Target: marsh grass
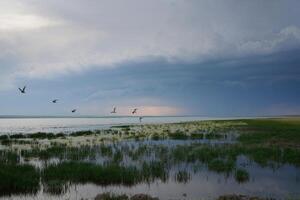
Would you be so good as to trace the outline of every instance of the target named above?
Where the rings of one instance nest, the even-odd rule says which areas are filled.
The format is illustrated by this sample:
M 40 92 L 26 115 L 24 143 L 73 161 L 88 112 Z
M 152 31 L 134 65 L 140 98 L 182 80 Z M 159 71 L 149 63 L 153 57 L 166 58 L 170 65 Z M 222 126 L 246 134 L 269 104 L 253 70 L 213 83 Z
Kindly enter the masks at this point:
M 1 196 L 13 194 L 29 194 L 27 193 L 33 194 L 37 193 L 40 187 L 39 180 L 40 180 L 39 171 L 35 168 L 33 166 L 27 165 L 4 164 L 0 164 L 0 194 Z
M 191 133 L 190 138 L 191 139 L 204 139 L 204 134 L 200 133 Z
M 232 160 L 215 159 L 208 162 L 208 169 L 212 171 L 214 171 L 218 173 L 222 173 L 229 174 L 233 170 L 235 166 L 235 162 Z
M 59 194 L 64 192 L 68 189 L 69 185 L 83 183 L 92 183 L 100 185 L 124 185 L 131 186 L 143 182 L 151 183 L 156 180 L 167 181 L 172 168 L 185 164 L 193 167 L 197 166 L 197 170 L 205 169 L 228 176 L 232 175 L 238 183 L 242 183 L 249 180 L 248 172 L 237 167 L 238 157 L 242 155 L 263 167 L 275 168 L 285 164 L 300 166 L 300 150 L 297 145 L 299 135 L 298 122 L 293 122 L 277 120 L 235 120 L 237 121 L 197 122 L 185 124 L 175 124 L 174 126 L 182 126 L 182 129 L 171 129 L 178 131 L 172 132 L 162 125 L 142 126 L 146 129 L 135 129 L 129 126 L 119 127 L 120 130 L 92 131 L 83 131 L 74 133 L 71 137 L 84 136 L 98 134 L 115 134 L 114 137 L 131 138 L 130 142 L 102 142 L 96 145 L 91 140 L 89 145 L 70 146 L 57 144 L 52 138 L 67 136 L 44 133 L 32 134 L 28 136 L 17 134 L 10 137 L 5 135 L 0 137 L 1 143 L 8 144 L 25 143 L 29 137 L 35 142 L 45 138 L 53 141 L 51 147 L 42 149 L 37 145 L 29 149 L 24 149 L 20 152 L 12 149 L 8 150 L 0 150 L 0 190 L 2 194 L 19 193 L 35 193 L 40 186 L 35 180 L 42 180 L 44 191 L 53 194 Z M 202 144 L 196 139 L 214 139 L 218 140 L 226 136 L 219 132 L 223 131 L 234 130 L 240 131 L 238 142 L 230 144 Z M 34 158 L 46 161 L 42 167 L 41 172 L 32 166 L 21 164 L 21 157 L 27 162 Z M 175 181 L 185 183 L 191 179 L 188 171 L 182 170 L 175 173 Z M 132 144 L 132 138 L 146 138 L 154 140 L 171 139 L 162 144 L 154 145 L 154 141 L 145 140 L 146 144 L 139 141 Z M 176 140 L 193 140 L 189 143 L 180 145 L 168 145 L 173 142 L 181 142 Z M 59 159 L 58 163 L 47 162 L 52 158 Z M 196 128 L 192 131 L 188 130 L 189 125 Z M 161 131 L 156 133 L 156 127 Z M 101 162 L 96 164 L 99 157 Z M 25 186 L 19 184 L 24 182 Z M 131 161 L 126 164 L 126 160 Z
M 182 170 L 178 171 L 175 175 L 175 180 L 180 183 L 187 183 L 191 178 L 191 176 L 189 172 L 185 170 Z
M 56 194 L 59 193 L 64 192 L 69 184 L 88 183 L 92 183 L 105 186 L 110 185 L 122 185 L 131 186 L 143 182 L 147 182 L 151 183 L 157 179 L 164 181 L 168 180 L 168 172 L 165 167 L 163 163 L 159 162 L 143 163 L 142 167 L 139 169 L 133 166 L 124 166 L 113 163 L 108 163 L 104 165 L 99 165 L 90 163 L 78 162 L 65 162 L 57 164 L 52 164 L 45 167 L 42 172 L 42 180 L 45 187 L 48 192 Z
M 44 184 L 43 191 L 44 192 L 54 195 L 59 195 L 64 193 L 68 190 L 69 186 L 69 184 L 67 182 L 59 180 L 51 180 L 47 181 L 47 184 Z
M 15 152 L 7 150 L 0 150 L 0 164 L 16 164 L 20 162 L 20 156 Z
M 188 135 L 178 130 L 177 131 L 173 133 L 169 133 L 168 135 L 170 139 L 179 140 L 186 140 L 190 137 Z
M 143 163 L 142 168 L 140 173 L 142 177 L 142 181 L 143 180 L 149 183 L 155 181 L 153 180 L 159 179 L 164 182 L 165 182 L 168 180 L 169 174 L 169 170 L 166 164 L 162 161 L 151 161 L 150 163 L 144 162 Z
M 273 145 L 282 146 L 294 145 L 299 147 L 300 141 L 300 119 L 287 118 L 285 119 L 263 119 L 243 120 L 243 122 L 247 123 L 247 126 L 239 127 L 241 134 L 238 139 L 241 142 L 247 144 L 269 144 Z
M 224 135 L 222 134 L 212 133 L 208 133 L 210 134 L 205 134 L 205 139 L 211 140 L 214 139 L 220 139 L 224 138 Z
M 235 172 L 235 180 L 239 183 L 243 183 L 249 181 L 249 177 L 250 177 L 248 172 L 244 169 L 237 169 Z
M 76 162 L 64 162 L 57 164 L 52 164 L 48 166 L 44 169 L 42 174 L 43 182 L 47 185 L 49 181 L 59 181 L 75 183 L 87 183 L 89 182 L 101 185 L 120 184 L 129 185 L 133 185 L 139 181 L 139 171 L 134 167 L 125 167 L 113 164 L 103 165 L 98 165 L 90 163 Z

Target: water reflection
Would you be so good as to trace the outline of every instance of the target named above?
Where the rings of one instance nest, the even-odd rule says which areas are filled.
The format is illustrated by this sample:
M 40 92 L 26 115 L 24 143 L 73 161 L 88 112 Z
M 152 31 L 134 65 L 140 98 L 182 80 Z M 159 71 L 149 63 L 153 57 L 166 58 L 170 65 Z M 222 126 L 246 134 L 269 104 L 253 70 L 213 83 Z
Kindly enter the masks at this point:
M 190 151 L 197 150 L 196 153 L 204 153 L 198 149 L 203 147 L 203 143 L 206 143 L 204 147 L 212 145 L 217 148 L 225 144 L 226 140 L 221 141 L 189 140 L 161 140 L 156 141 L 148 140 L 142 141 L 124 141 L 117 143 L 107 143 L 102 146 L 86 147 L 65 151 L 60 151 L 56 154 L 49 154 L 46 160 L 42 161 L 36 158 L 40 153 L 31 154 L 34 158 L 26 157 L 26 154 L 21 154 L 21 162 L 32 164 L 42 169 L 54 163 L 60 163 L 72 160 L 76 157 L 77 161 L 81 161 L 90 163 L 103 164 L 112 162 L 122 166 L 135 166 L 139 170 L 143 170 L 143 163 L 151 164 L 154 160 L 159 163 L 159 168 L 163 168 L 166 174 L 157 172 L 149 173 L 149 177 L 132 185 L 128 186 L 121 184 L 114 185 L 110 184 L 103 186 L 92 184 L 88 181 L 83 184 L 76 182 L 67 182 L 57 189 L 49 187 L 47 184 L 43 184 L 41 190 L 35 195 L 14 195 L 2 198 L 9 199 L 92 199 L 98 194 L 105 192 L 111 192 L 119 194 L 125 193 L 131 195 L 139 193 L 144 193 L 159 197 L 161 199 L 200 199 L 212 199 L 221 195 L 234 193 L 280 199 L 290 197 L 299 197 L 300 193 L 299 189 L 300 183 L 300 169 L 295 166 L 284 163 L 277 163 L 276 167 L 273 165 L 264 165 L 257 163 L 247 155 L 242 154 L 236 156 L 236 159 L 229 157 L 234 164 L 232 168 L 226 163 L 228 158 L 224 157 L 217 158 L 218 161 L 226 161 L 225 164 L 221 162 L 210 168 L 209 166 L 210 160 L 206 161 L 197 159 Z M 240 182 L 236 180 L 235 172 L 238 168 L 244 170 L 249 174 L 249 180 Z M 229 139 L 227 143 L 234 144 Z M 228 150 L 224 148 L 224 152 Z M 218 153 L 222 154 L 222 150 Z

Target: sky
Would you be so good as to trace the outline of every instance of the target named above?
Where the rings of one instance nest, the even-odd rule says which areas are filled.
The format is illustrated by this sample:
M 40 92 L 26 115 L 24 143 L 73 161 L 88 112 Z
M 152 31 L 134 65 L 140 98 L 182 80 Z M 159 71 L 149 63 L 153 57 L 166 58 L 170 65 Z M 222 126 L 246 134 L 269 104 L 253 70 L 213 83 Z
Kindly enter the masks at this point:
M 119 115 L 128 115 L 133 108 L 138 108 L 138 115 L 185 115 L 230 116 L 295 115 L 300 114 L 300 0 L 253 0 L 249 1 L 233 0 L 107 0 L 69 0 L 65 1 L 57 0 L 46 1 L 32 0 L 0 0 L 0 115 L 72 115 L 71 110 L 77 108 L 75 115 L 109 115 L 115 105 Z M 21 94 L 17 88 L 27 86 L 26 94 Z M 59 99 L 57 104 L 50 103 L 52 99 Z

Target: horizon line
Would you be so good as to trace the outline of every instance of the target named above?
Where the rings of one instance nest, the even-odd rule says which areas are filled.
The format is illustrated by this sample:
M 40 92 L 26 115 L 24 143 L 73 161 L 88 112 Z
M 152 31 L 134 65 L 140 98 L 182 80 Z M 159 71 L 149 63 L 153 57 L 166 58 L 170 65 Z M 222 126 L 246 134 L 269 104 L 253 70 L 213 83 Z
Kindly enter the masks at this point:
M 300 114 L 294 115 L 202 115 L 198 114 L 200 115 L 134 115 L 136 116 L 130 115 L 81 115 L 75 115 L 77 116 L 71 115 L 0 115 L 0 119 L 19 118 L 120 118 L 133 117 L 131 118 L 138 117 L 198 117 L 217 118 L 232 118 L 251 117 L 271 117 L 300 117 Z

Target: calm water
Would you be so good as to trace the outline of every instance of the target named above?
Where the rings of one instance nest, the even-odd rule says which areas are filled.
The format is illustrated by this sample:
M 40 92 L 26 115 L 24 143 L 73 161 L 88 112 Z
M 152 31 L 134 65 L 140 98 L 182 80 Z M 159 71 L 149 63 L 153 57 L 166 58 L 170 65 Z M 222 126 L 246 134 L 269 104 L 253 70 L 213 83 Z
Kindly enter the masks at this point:
M 52 195 L 48 193 L 44 193 L 42 189 L 35 195 L 14 195 L 10 197 L 0 197 L 0 199 L 18 199 L 22 200 L 33 199 L 79 199 L 94 199 L 97 194 L 108 192 L 131 195 L 142 193 L 152 195 L 150 196 L 158 197 L 162 200 L 173 200 L 184 199 L 188 200 L 211 199 L 215 199 L 219 196 L 226 194 L 239 194 L 269 198 L 282 199 L 298 199 L 300 196 L 299 186 L 300 188 L 300 169 L 294 166 L 286 164 L 278 166 L 278 168 L 267 167 L 263 167 L 251 161 L 245 156 L 239 156 L 237 162 L 237 167 L 242 168 L 248 171 L 250 176 L 250 180 L 243 183 L 238 183 L 235 179 L 233 174 L 228 175 L 211 171 L 204 167 L 194 171 L 192 163 L 182 163 L 178 165 L 172 165 L 169 173 L 169 177 L 165 183 L 160 180 L 148 183 L 140 183 L 131 187 L 122 185 L 115 185 L 101 186 L 93 184 L 79 184 L 70 186 L 66 192 L 60 195 Z M 158 144 L 170 147 L 174 145 L 181 145 L 190 143 L 196 141 L 175 141 L 171 140 L 167 141 L 150 141 L 149 146 Z M 186 182 L 178 182 L 175 178 L 175 172 L 179 170 L 186 170 L 191 174 L 190 179 Z M 124 142 L 118 144 L 117 149 L 124 145 L 140 145 L 146 142 L 132 142 L 128 143 Z M 150 156 L 141 158 L 145 160 L 150 160 Z M 251 163 L 244 167 L 242 163 Z M 138 164 L 140 160 L 136 161 Z
M 28 133 L 43 132 L 51 132 L 55 133 L 62 132 L 72 132 L 82 130 L 92 130 L 99 129 L 108 128 L 113 125 L 136 124 L 140 123 L 138 117 L 100 117 L 98 118 L 0 118 L 0 134 Z M 229 118 L 224 118 L 202 117 L 144 117 L 141 123 L 163 123 L 182 122 L 200 120 L 223 119 L 231 119 Z
M 248 195 L 266 197 L 280 199 L 295 198 L 293 199 L 299 198 L 299 180 L 295 177 L 300 175 L 299 171 L 293 167 L 289 166 L 285 166 L 275 171 L 265 168 L 253 167 L 249 170 L 252 177 L 249 182 L 242 184 L 237 183 L 232 177 L 223 177 L 225 176 L 213 172 L 203 171 L 192 176 L 191 180 L 186 183 L 178 183 L 172 179 L 165 183 L 159 181 L 149 184 L 145 183 L 137 185 L 133 187 L 119 186 L 111 186 L 103 187 L 92 184 L 78 185 L 71 187 L 66 194 L 57 196 L 46 194 L 42 192 L 39 193 L 35 196 L 19 196 L 5 197 L 5 199 L 45 199 L 49 200 L 56 199 L 89 199 L 93 200 L 98 193 L 110 192 L 120 194 L 127 194 L 132 195 L 141 193 L 145 193 L 153 196 L 158 197 L 162 200 L 175 200 L 184 199 L 188 200 L 209 199 L 214 199 L 221 195 L 234 193 Z M 183 193 L 188 196 L 184 198 Z

